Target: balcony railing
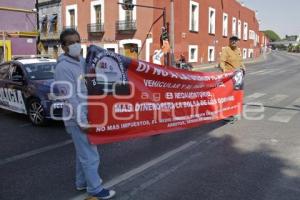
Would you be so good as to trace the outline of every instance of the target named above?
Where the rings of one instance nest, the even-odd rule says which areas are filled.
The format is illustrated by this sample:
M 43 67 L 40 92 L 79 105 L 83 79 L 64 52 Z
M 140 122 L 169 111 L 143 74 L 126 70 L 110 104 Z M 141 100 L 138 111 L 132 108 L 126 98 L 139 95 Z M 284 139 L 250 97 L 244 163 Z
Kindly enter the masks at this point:
M 104 31 L 104 24 L 102 23 L 92 23 L 94 24 L 89 24 L 87 25 L 87 29 L 88 33 L 103 33 Z
M 77 30 L 77 26 L 65 26 L 64 25 L 63 30 L 67 29 L 71 29 L 69 28 Z
M 127 20 L 123 20 L 121 21 L 117 21 L 116 24 L 116 30 L 120 32 L 133 32 L 137 30 L 136 25 L 136 21 L 134 20 L 129 21 Z

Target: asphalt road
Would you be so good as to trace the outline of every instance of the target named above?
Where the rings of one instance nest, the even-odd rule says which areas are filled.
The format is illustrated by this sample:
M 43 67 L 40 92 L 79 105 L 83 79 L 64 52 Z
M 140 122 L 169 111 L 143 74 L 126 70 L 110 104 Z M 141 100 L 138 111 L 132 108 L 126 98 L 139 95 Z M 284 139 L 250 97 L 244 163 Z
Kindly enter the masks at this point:
M 248 65 L 245 89 L 245 106 L 249 112 L 244 114 L 242 119 L 234 124 L 226 124 L 222 121 L 181 132 L 111 144 L 103 145 L 99 147 L 102 162 L 100 170 L 105 185 L 114 188 L 117 192 L 116 200 L 227 200 L 299 200 L 300 192 L 300 92 L 300 56 L 279 52 L 272 52 L 264 62 Z M 27 121 L 26 117 L 0 110 L 0 200 L 67 200 L 84 199 L 85 193 L 74 191 L 74 149 L 69 137 L 65 132 L 61 123 L 54 122 L 48 127 L 34 127 Z

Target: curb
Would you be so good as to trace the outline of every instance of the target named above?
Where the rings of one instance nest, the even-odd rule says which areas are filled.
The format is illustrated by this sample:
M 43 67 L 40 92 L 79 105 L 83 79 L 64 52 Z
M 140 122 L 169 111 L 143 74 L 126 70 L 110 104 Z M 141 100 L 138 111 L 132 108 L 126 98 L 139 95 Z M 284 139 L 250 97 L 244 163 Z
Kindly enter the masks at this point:
M 192 71 L 197 71 L 209 69 L 218 68 L 217 65 L 218 67 L 218 63 L 214 63 L 209 65 L 197 66 L 193 67 Z M 268 54 L 271 54 L 269 53 L 271 52 L 267 53 L 264 55 L 262 55 L 256 59 L 249 60 L 245 60 L 244 63 L 245 64 L 249 64 L 258 63 L 262 62 L 266 60 Z
M 197 67 L 193 67 L 192 70 L 193 71 L 203 70 L 208 69 L 217 68 L 217 63 L 213 64 L 215 65 L 203 66 L 198 67 L 200 66 Z

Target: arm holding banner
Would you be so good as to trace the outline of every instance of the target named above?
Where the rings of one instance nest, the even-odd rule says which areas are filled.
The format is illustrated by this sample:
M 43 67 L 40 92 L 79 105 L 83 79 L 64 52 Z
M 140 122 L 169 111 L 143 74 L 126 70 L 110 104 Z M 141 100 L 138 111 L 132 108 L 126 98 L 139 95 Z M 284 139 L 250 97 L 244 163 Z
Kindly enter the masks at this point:
M 245 74 L 246 70 L 245 64 L 244 64 L 242 56 L 241 57 L 240 55 L 241 68 L 244 74 Z M 239 54 L 241 55 L 241 51 L 239 48 Z

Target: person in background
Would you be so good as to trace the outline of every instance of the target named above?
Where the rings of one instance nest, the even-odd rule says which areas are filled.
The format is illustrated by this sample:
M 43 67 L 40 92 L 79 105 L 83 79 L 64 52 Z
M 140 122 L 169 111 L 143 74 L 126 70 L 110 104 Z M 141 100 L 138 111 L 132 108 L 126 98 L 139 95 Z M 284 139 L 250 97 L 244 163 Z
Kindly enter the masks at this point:
M 238 47 L 239 38 L 237 36 L 233 36 L 229 38 L 229 45 L 223 49 L 220 58 L 220 67 L 223 72 L 226 72 L 235 70 L 242 70 L 244 75 L 246 71 L 246 70 L 241 53 L 241 51 Z M 232 123 L 238 119 L 238 116 L 232 116 L 223 120 L 226 120 L 224 121 L 232 122 Z
M 83 96 L 87 95 L 87 90 L 84 76 L 85 66 L 85 62 L 81 54 L 80 35 L 75 29 L 65 29 L 60 36 L 60 41 L 64 53 L 58 58 L 58 62 L 56 66 L 54 75 L 55 81 L 60 81 L 56 83 L 60 95 L 65 95 L 65 105 L 63 109 L 63 115 L 66 132 L 71 135 L 75 147 L 76 155 L 76 187 L 77 191 L 86 190 L 91 197 L 99 199 L 111 199 L 117 192 L 103 188 L 102 182 L 98 171 L 100 160 L 97 146 L 89 143 L 87 136 L 87 128 L 88 123 L 86 106 L 83 106 L 79 112 L 78 108 L 85 103 L 87 99 L 80 97 L 80 92 Z M 62 83 L 67 82 L 68 84 Z
M 225 47 L 222 51 L 220 59 L 220 67 L 224 73 L 229 71 L 241 69 L 245 72 L 246 69 L 244 64 L 243 61 L 240 48 L 238 48 L 238 44 L 239 40 L 238 38 L 239 37 L 233 36 L 229 38 L 229 46 Z
M 180 57 L 179 62 L 186 63 L 186 60 L 184 54 L 180 54 Z

